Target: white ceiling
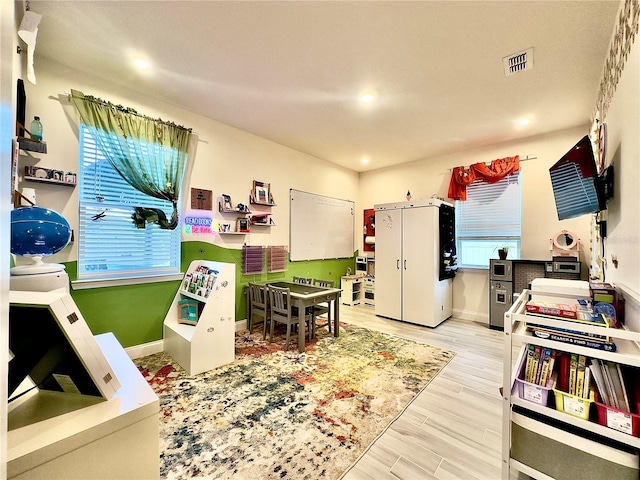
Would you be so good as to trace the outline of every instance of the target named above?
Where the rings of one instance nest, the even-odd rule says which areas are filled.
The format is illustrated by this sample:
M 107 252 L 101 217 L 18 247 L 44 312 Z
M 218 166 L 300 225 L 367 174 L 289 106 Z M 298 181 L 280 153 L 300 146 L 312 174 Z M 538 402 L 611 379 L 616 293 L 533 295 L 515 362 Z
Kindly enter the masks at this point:
M 32 10 L 41 14 L 35 60 L 42 56 L 188 110 L 359 172 L 587 124 L 590 119 L 619 1 L 313 1 L 35 1 L 29 2 Z M 534 68 L 506 78 L 502 58 L 533 46 Z M 379 94 L 374 104 L 364 107 L 357 102 L 358 94 L 369 87 Z M 152 67 L 143 74 L 130 67 L 135 54 L 148 59 Z M 525 128 L 517 124 L 522 118 L 531 122 Z M 360 163 L 363 156 L 370 158 L 367 165 Z

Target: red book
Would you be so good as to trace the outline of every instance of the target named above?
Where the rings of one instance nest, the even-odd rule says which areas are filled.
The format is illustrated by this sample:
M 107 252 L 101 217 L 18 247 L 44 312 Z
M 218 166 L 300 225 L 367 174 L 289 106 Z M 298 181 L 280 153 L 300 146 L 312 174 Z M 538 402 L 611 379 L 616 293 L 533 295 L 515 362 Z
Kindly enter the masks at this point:
M 558 367 L 557 371 L 558 373 L 556 388 L 561 391 L 565 392 L 569 392 L 569 384 L 570 362 L 570 355 L 564 353 L 558 353 L 556 360 Z

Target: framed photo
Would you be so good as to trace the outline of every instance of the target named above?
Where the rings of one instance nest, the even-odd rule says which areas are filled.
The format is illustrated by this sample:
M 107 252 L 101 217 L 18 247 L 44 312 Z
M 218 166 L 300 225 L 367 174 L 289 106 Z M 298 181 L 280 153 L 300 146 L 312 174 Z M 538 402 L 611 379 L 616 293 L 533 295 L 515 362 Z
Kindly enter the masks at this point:
M 273 203 L 272 197 L 270 191 L 270 184 L 254 180 L 253 185 L 253 199 L 255 203 L 264 204 L 269 204 Z
M 249 230 L 249 219 L 245 218 L 238 218 L 236 224 L 236 231 L 239 232 L 248 232 Z
M 233 206 L 231 198 L 231 196 L 227 194 L 222 194 L 222 205 L 224 210 L 233 210 Z

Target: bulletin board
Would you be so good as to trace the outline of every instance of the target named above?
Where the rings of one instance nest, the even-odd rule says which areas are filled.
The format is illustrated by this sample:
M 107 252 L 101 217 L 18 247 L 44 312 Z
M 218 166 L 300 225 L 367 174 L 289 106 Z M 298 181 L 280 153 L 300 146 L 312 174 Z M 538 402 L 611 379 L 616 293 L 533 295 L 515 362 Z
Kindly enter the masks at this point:
M 290 240 L 289 245 L 291 261 L 297 261 L 342 258 L 352 257 L 354 253 L 355 205 L 353 201 L 339 199 L 311 193 L 290 189 Z

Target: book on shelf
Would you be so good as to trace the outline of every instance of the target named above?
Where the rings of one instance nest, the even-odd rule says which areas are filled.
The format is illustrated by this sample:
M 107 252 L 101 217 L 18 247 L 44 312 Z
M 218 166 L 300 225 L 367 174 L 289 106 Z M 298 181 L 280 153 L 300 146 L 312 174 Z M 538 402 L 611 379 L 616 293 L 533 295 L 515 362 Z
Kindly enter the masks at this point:
M 591 384 L 591 370 L 589 366 L 585 366 L 584 373 L 585 373 L 584 377 L 584 381 L 582 393 L 582 397 L 585 398 L 589 398 L 590 396 Z
M 536 313 L 549 316 L 573 319 L 577 319 L 578 306 L 574 305 L 544 302 L 535 300 L 531 300 L 526 303 L 525 309 L 528 314 Z
M 586 357 L 583 355 L 578 355 L 577 368 L 576 384 L 575 391 L 575 396 L 583 396 L 584 389 L 584 385 L 586 362 Z
M 547 387 L 549 382 L 552 377 L 553 370 L 555 362 L 556 351 L 546 347 L 543 351 L 543 358 L 542 365 L 540 371 L 540 378 L 538 383 L 542 386 Z
M 542 329 L 547 331 L 579 338 L 602 341 L 610 341 L 611 339 L 608 334 L 609 330 L 607 329 L 603 329 L 603 334 L 590 333 L 574 329 L 575 328 L 579 328 L 579 325 L 574 326 L 570 325 L 574 328 L 565 328 L 538 324 L 534 322 L 527 322 L 527 329 Z
M 568 393 L 572 395 L 576 395 L 576 386 L 578 363 L 578 355 L 573 352 L 570 356 L 570 363 L 569 378 Z
M 592 338 L 586 338 L 578 336 L 574 336 L 564 332 L 555 331 L 540 327 L 534 327 L 530 329 L 536 337 L 584 347 L 593 348 L 605 351 L 616 352 L 617 348 L 615 343 L 609 339 L 609 341 Z

